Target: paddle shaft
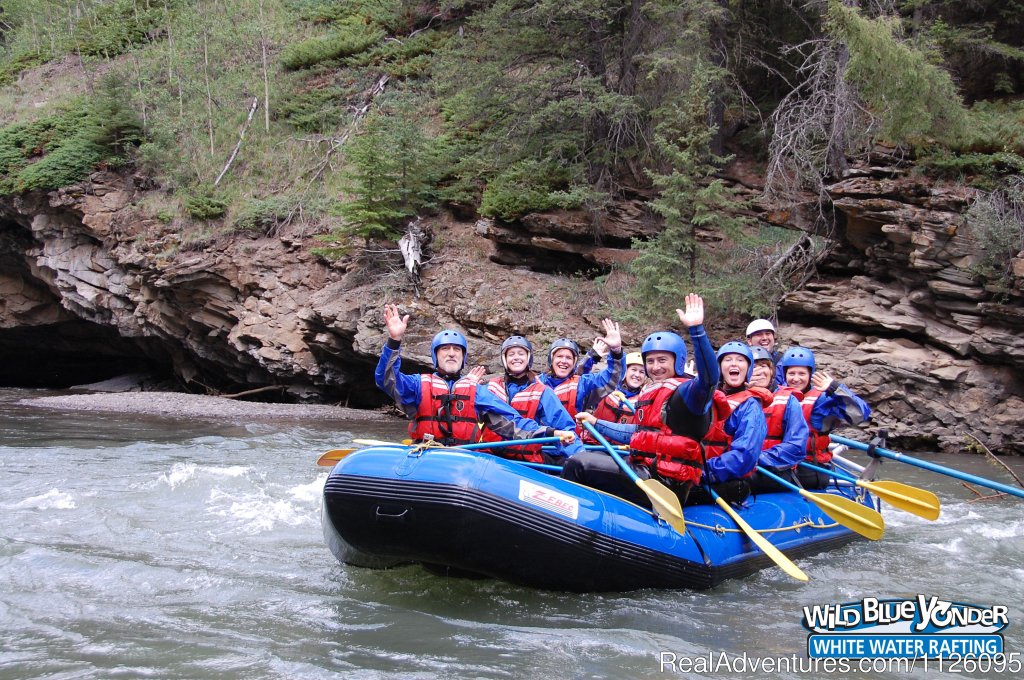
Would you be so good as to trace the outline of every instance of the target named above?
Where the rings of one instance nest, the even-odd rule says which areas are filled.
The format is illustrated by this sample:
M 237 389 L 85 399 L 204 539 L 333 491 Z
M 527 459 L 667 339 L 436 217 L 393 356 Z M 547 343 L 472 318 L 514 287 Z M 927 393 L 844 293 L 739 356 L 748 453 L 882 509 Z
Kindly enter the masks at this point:
M 610 454 L 618 465 L 627 475 L 632 481 L 639 484 L 641 481 L 636 473 L 615 450 L 605 437 L 598 432 L 595 427 L 588 422 L 583 421 L 584 428 L 597 440 L 605 451 Z
M 719 495 L 710 484 L 704 485 L 717 505 L 728 514 L 748 538 L 782 569 L 790 576 L 801 581 L 809 581 L 807 575 L 794 563 L 769 541 L 755 530 L 723 499 Z
M 880 447 L 874 447 L 873 452 L 882 457 L 894 460 L 959 479 L 974 484 L 1019 497 L 1024 499 L 1024 490 L 1003 484 L 967 473 L 916 458 Z M 834 441 L 862 451 L 868 451 L 873 448 L 868 444 L 838 436 L 833 434 L 829 436 Z

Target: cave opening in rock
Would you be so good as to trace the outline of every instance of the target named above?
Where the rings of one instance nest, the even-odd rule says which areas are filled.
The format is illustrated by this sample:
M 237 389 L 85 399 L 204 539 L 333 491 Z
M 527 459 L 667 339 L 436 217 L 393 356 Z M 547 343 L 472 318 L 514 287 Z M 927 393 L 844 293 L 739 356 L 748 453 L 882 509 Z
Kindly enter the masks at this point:
M 97 382 L 128 374 L 137 374 L 152 382 L 171 380 L 173 375 L 171 359 L 155 339 L 141 338 L 122 338 L 113 328 L 79 320 L 42 325 L 0 328 L 0 387 L 63 388 Z

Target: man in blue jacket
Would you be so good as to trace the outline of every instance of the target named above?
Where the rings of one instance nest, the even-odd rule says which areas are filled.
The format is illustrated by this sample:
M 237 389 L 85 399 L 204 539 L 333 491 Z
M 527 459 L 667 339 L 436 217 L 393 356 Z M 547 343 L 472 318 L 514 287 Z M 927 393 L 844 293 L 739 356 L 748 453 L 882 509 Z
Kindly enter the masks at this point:
M 410 420 L 409 431 L 412 440 L 419 442 L 429 437 L 448 446 L 478 442 L 481 427 L 485 426 L 506 440 L 548 436 L 560 437 L 563 445 L 571 445 L 576 439 L 574 432 L 539 426 L 537 422 L 523 417 L 512 407 L 490 394 L 486 388 L 478 383 L 479 377 L 462 377 L 461 373 L 466 364 L 468 345 L 464 335 L 456 330 L 444 330 L 436 334 L 430 347 L 435 373 L 412 375 L 401 373 L 401 341 L 407 329 L 409 315 L 401 315 L 396 305 L 384 305 L 384 319 L 389 337 L 384 346 L 375 373 L 376 385 L 392 398 Z

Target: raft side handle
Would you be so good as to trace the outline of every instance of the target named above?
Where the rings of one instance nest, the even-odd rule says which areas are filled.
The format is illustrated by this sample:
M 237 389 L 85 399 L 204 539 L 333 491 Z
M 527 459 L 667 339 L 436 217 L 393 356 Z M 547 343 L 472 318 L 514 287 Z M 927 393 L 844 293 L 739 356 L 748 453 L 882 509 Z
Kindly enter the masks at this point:
M 386 506 L 378 505 L 375 509 L 376 521 L 380 522 L 397 523 L 405 523 L 406 519 L 411 515 L 409 506 L 401 506 L 398 513 L 399 507 L 393 506 Z

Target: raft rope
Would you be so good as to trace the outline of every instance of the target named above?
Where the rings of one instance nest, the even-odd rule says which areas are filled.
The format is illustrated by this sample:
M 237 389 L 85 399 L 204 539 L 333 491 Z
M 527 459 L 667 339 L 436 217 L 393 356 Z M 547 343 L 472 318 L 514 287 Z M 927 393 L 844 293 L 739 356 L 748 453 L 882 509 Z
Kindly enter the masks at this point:
M 789 526 L 770 529 L 754 529 L 758 534 L 767 534 L 785 531 L 794 531 L 804 528 L 821 529 L 830 529 L 839 526 L 839 523 L 833 522 L 829 524 L 816 523 L 808 519 L 800 523 Z M 714 525 L 710 525 L 697 522 L 688 519 L 687 526 L 702 528 L 719 534 L 732 533 L 745 533 L 739 529 L 727 527 L 718 524 Z

